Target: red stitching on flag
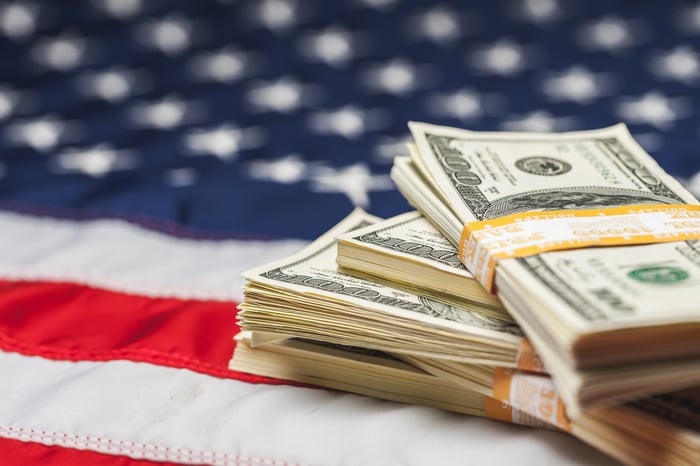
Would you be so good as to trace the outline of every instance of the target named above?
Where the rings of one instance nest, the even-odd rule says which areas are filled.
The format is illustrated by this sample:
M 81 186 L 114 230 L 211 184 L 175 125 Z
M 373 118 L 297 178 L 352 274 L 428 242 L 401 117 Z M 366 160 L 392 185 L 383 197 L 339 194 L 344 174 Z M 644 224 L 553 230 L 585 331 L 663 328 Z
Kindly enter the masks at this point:
M 75 440 L 69 440 L 69 434 L 61 432 L 39 430 L 17 426 L 0 426 L 0 436 L 19 440 L 30 441 L 50 445 L 61 444 L 78 449 L 86 449 L 99 452 L 125 455 L 137 459 L 141 458 L 146 459 L 172 461 L 182 458 L 182 452 L 186 454 L 189 462 L 237 466 L 279 465 L 300 466 L 310 466 L 310 465 L 254 456 L 244 456 L 236 454 L 230 463 L 232 458 L 229 453 L 222 453 L 211 451 L 199 451 L 142 443 L 128 442 L 78 434 L 71 435 Z M 126 442 L 127 446 L 123 446 Z

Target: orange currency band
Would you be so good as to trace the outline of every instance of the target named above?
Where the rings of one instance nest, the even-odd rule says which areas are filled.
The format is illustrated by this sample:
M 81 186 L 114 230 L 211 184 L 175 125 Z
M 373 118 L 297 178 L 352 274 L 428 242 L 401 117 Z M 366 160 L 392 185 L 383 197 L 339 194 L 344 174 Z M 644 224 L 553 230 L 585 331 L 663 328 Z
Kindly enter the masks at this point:
M 641 205 L 582 210 L 561 210 L 541 212 L 523 212 L 488 220 L 470 222 L 464 226 L 460 240 L 459 255 L 461 261 L 487 290 L 494 294 L 494 281 L 496 264 L 499 259 L 521 257 L 552 251 L 598 246 L 620 246 L 700 239 L 700 205 L 684 204 L 668 205 Z
M 564 405 L 555 388 L 550 378 L 542 375 L 528 373 L 524 373 L 503 368 L 497 368 L 494 374 L 493 387 L 493 395 L 486 400 L 486 416 L 493 419 L 519 424 L 541 427 L 553 428 L 571 432 L 571 426 L 565 412 Z

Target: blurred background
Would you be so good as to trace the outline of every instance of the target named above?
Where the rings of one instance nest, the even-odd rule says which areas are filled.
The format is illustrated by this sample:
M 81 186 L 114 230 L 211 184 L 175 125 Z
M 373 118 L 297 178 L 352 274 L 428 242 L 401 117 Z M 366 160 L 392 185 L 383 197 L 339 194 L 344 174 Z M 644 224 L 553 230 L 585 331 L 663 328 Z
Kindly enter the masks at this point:
M 78 2 L 24 1 L 0 2 L 0 207 L 62 217 L 117 217 L 187 236 L 312 239 L 358 206 L 383 217 L 410 210 L 388 177 L 393 156 L 404 154 L 409 119 L 478 130 L 557 131 L 597 128 L 622 122 L 666 170 L 700 194 L 700 109 L 700 2 L 532 0 L 477 1 L 361 0 L 334 1 L 288 0 L 232 1 L 97 0 Z

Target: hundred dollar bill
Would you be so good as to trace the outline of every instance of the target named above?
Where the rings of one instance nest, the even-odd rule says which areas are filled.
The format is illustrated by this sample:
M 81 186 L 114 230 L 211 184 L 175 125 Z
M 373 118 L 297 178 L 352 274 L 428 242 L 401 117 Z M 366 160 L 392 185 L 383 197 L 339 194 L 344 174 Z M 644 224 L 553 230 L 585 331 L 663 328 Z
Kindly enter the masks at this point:
M 598 130 L 547 134 L 533 133 L 475 132 L 420 123 L 409 123 L 410 128 L 424 167 L 430 173 L 425 175 L 426 180 L 433 180 L 433 187 L 448 203 L 450 209 L 461 224 L 477 220 L 491 219 L 519 212 L 530 211 L 603 207 L 634 204 L 683 203 L 696 203 L 695 198 L 661 168 L 632 138 L 623 124 Z
M 598 248 L 547 253 L 522 259 L 501 260 L 496 269 L 496 287 L 507 309 L 525 329 L 555 380 L 569 407 L 577 412 L 578 403 L 595 399 L 580 396 L 587 383 L 574 387 L 559 368 L 565 368 L 569 374 L 580 370 L 697 357 L 700 353 L 700 317 L 688 297 L 700 294 L 700 271 L 693 241 L 646 246 Z M 409 125 L 415 141 L 410 159 L 396 159 L 392 174 L 401 192 L 454 244 L 458 243 L 462 225 L 472 221 L 493 219 L 514 213 L 566 209 L 590 209 L 632 204 L 639 205 L 697 203 L 696 199 L 662 169 L 633 139 L 622 124 L 599 130 L 552 134 L 518 133 L 481 133 L 417 123 Z M 689 382 L 688 377 L 668 378 L 668 385 L 657 383 L 656 390 L 670 389 Z
M 295 256 L 245 272 L 244 298 L 238 314 L 239 323 L 245 330 L 287 335 L 338 344 L 344 344 L 400 353 L 511 367 L 516 367 L 519 361 L 526 361 L 522 332 L 517 325 L 364 279 L 340 273 L 336 264 L 336 236 L 377 221 L 363 212 L 356 212 Z
M 338 237 L 337 261 L 341 271 L 388 284 L 459 307 L 463 307 L 488 316 L 511 322 L 512 318 L 505 310 L 497 298 L 484 290 L 460 261 L 455 247 L 418 212 L 414 211 L 399 215 Z

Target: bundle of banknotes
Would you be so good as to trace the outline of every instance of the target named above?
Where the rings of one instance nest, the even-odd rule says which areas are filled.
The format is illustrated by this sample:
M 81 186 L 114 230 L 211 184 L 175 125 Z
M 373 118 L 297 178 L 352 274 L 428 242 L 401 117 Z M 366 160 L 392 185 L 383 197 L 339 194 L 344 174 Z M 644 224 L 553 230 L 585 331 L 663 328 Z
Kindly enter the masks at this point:
M 598 130 L 555 134 L 474 132 L 419 123 L 409 124 L 415 142 L 407 146 L 407 156 L 396 158 L 391 176 L 414 210 L 386 221 L 357 210 L 300 253 L 245 272 L 244 301 L 238 315 L 242 330 L 230 366 L 236 370 L 517 423 L 564 430 L 627 464 L 700 464 L 700 309 L 693 297 L 700 296 L 700 212 L 697 200 L 663 170 L 633 140 L 623 125 Z M 543 235 L 527 233 L 531 220 L 556 222 Z M 540 241 L 521 257 L 513 251 L 532 240 Z M 568 228 L 579 236 L 549 239 L 550 230 L 558 234 Z M 490 247 L 508 245 L 500 256 Z M 483 249 L 487 260 L 472 260 Z M 652 231 L 654 220 L 662 232 Z M 581 236 L 590 241 L 581 247 Z

